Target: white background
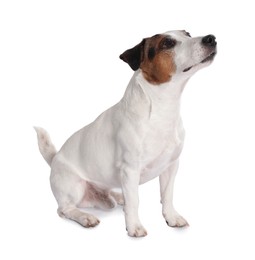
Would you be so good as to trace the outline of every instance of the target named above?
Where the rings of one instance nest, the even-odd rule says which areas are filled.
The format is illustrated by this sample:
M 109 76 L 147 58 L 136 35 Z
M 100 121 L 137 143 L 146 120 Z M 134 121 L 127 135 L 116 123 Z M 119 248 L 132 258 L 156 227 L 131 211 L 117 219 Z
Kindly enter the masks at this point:
M 147 259 L 222 259 L 255 259 L 254 245 L 255 237 L 255 168 L 254 164 L 255 152 L 255 117 L 254 50 L 255 46 L 254 11 L 251 1 L 207 1 L 203 0 L 187 1 L 148 1 L 54 1 L 22 1 L 2 0 L 0 4 L 0 156 L 1 160 L 0 173 L 0 259 Z M 140 42 L 142 38 L 173 29 L 185 29 L 194 36 L 215 34 L 218 42 L 218 54 L 213 65 L 197 73 L 188 84 L 182 97 L 182 112 L 186 133 L 186 140 L 175 188 L 175 203 L 177 210 L 190 222 L 190 227 L 185 229 L 172 229 L 167 226 L 161 215 L 158 183 L 156 179 L 140 187 L 140 217 L 149 235 L 141 239 L 130 239 L 126 234 L 122 209 L 118 208 L 108 212 L 92 211 L 102 222 L 95 229 L 85 229 L 74 223 L 59 218 L 56 213 L 57 206 L 49 185 L 49 169 L 39 153 L 33 125 L 44 126 L 49 132 L 58 149 L 72 133 L 93 120 L 103 111 L 121 99 L 133 71 L 117 57 L 124 51 Z

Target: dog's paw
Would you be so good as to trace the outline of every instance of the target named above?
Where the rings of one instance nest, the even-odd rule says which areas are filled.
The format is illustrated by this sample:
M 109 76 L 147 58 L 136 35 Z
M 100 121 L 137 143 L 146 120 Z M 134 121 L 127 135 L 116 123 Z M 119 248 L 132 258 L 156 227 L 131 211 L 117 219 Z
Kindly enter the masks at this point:
M 147 231 L 146 230 L 142 225 L 136 225 L 136 226 L 128 228 L 127 227 L 128 234 L 129 236 L 134 237 L 143 237 L 147 235 Z
M 180 227 L 189 226 L 188 222 L 180 215 L 177 213 L 176 213 L 166 216 L 165 217 L 166 222 L 168 226 L 173 227 Z
M 114 199 L 109 196 L 104 198 L 102 198 L 104 199 L 100 201 L 99 199 L 95 204 L 95 206 L 99 207 L 100 208 L 106 210 L 114 208 L 116 205 L 116 203 Z
M 97 218 L 92 215 L 87 214 L 83 216 L 79 222 L 82 226 L 88 228 L 97 226 L 100 222 Z
M 124 198 L 122 193 L 111 191 L 110 194 L 115 200 L 116 201 L 118 205 L 123 206 L 124 204 Z

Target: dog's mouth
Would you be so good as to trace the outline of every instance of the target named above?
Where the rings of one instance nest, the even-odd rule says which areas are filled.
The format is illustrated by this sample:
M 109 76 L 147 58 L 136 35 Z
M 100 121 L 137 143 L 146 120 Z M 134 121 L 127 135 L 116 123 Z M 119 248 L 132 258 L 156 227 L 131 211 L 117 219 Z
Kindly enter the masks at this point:
M 213 60 L 216 54 L 216 51 L 213 52 L 207 57 L 203 60 L 202 59 L 201 63 L 205 63 L 205 62 Z
M 217 52 L 215 51 L 214 51 L 211 53 L 204 59 L 199 63 L 189 67 L 183 70 L 183 72 L 187 72 L 188 71 L 194 67 L 199 64 L 209 62 L 207 61 L 212 61 L 214 58 Z

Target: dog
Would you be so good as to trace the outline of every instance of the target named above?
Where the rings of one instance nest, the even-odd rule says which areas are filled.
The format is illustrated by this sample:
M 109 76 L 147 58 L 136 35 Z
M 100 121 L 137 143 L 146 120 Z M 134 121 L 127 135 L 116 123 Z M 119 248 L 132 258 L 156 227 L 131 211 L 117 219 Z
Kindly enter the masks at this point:
M 139 203 L 138 186 L 159 176 L 162 208 L 162 213 L 168 225 L 172 227 L 182 227 L 189 224 L 173 207 L 173 188 L 185 135 L 180 114 L 180 101 L 183 90 L 189 78 L 197 71 L 211 64 L 216 54 L 216 37 L 210 34 L 203 37 L 191 37 L 189 33 L 183 30 L 175 30 L 145 38 L 138 44 L 120 55 L 120 59 L 127 63 L 132 69 L 134 73 L 120 102 L 104 112 L 93 122 L 72 135 L 58 152 L 56 150 L 48 134 L 43 128 L 35 127 L 37 133 L 39 149 L 42 155 L 51 168 L 50 182 L 52 191 L 58 203 L 58 212 L 59 216 L 75 221 L 85 227 L 95 227 L 100 221 L 94 216 L 81 210 L 86 207 L 96 207 L 104 209 L 114 208 L 116 204 L 123 205 L 126 228 L 129 236 L 134 237 L 146 236 L 147 232 L 141 223 L 138 214 L 138 207 Z M 121 188 L 122 193 L 117 193 L 114 188 Z

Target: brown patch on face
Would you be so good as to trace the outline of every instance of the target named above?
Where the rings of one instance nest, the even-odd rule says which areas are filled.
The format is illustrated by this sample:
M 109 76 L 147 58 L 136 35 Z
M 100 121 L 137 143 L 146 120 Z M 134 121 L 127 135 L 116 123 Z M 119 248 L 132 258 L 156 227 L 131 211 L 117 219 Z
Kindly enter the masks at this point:
M 145 40 L 144 51 L 144 55 L 143 60 L 140 65 L 140 70 L 141 68 L 143 74 L 147 81 L 151 83 L 156 85 L 170 81 L 172 76 L 176 70 L 176 66 L 173 59 L 174 54 L 172 50 L 175 44 L 174 40 L 165 35 L 156 35 L 152 37 Z

